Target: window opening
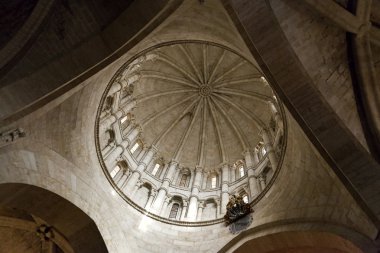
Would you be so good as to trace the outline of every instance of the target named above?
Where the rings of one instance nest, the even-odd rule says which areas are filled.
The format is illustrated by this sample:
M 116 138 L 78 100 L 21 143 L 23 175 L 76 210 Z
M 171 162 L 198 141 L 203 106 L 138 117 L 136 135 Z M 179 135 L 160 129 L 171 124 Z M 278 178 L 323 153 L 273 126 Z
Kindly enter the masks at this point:
M 177 216 L 179 208 L 179 204 L 178 203 L 174 203 L 172 206 L 169 217 L 171 219 L 175 219 Z
M 186 187 L 188 175 L 184 174 L 183 174 L 181 178 L 179 186 L 182 187 Z
M 139 145 L 138 143 L 135 143 L 133 147 L 132 147 L 130 151 L 132 152 L 130 153 L 133 153 L 138 149 Z
M 213 176 L 211 179 L 211 188 L 216 188 L 216 176 Z
M 153 169 L 152 171 L 152 175 L 156 176 L 157 173 L 160 166 L 158 163 L 157 163 Z
M 121 123 L 123 124 L 124 122 L 128 120 L 128 116 L 129 115 L 125 116 L 121 119 Z
M 248 203 L 248 195 L 244 194 L 246 195 L 243 195 L 243 201 L 246 203 Z
M 239 170 L 240 177 L 243 177 L 245 174 L 244 168 L 245 167 L 241 166 L 240 165 Z
M 120 170 L 120 168 L 117 164 L 114 169 L 111 171 L 110 175 L 113 179 Z

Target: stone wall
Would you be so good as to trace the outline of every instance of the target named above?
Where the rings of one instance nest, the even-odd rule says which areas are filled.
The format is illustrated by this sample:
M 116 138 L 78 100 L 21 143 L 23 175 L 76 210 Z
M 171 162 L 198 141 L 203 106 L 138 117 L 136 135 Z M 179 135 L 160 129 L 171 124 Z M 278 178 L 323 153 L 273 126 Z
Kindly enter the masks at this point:
M 297 1 L 270 0 L 271 6 L 289 42 L 297 56 L 314 82 L 314 84 L 338 116 L 350 130 L 364 147 L 368 149 L 365 139 L 357 109 L 348 62 L 347 53 L 346 34 L 343 30 L 335 26 L 308 9 L 306 4 L 300 3 Z

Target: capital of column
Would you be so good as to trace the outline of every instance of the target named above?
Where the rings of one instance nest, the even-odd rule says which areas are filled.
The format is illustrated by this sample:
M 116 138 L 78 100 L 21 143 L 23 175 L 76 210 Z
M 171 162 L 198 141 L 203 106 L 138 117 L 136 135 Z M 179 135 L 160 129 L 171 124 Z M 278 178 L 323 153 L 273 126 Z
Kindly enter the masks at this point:
M 265 181 L 265 176 L 262 172 L 261 174 L 259 174 L 257 178 L 258 178 L 259 181 Z
M 195 172 L 198 173 L 202 173 L 203 171 L 203 167 L 202 167 L 198 165 L 196 166 L 195 167 Z
M 166 195 L 168 193 L 168 189 L 165 188 L 167 187 L 162 186 L 157 190 L 160 191 L 162 190 L 165 191 Z
M 199 200 L 199 196 L 194 194 L 191 194 L 190 196 L 190 200 L 192 198 L 196 198 L 198 202 Z
M 167 203 L 169 203 L 171 199 L 171 196 L 170 195 L 166 195 L 164 202 Z

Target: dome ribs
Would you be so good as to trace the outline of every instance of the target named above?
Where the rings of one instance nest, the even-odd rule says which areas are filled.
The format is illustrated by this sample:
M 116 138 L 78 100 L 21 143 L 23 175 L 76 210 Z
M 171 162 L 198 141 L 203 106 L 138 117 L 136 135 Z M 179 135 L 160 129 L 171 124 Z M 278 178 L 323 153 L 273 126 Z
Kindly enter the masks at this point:
M 199 81 L 198 83 L 197 81 L 198 86 L 202 81 L 202 79 L 201 74 L 198 69 L 195 65 L 195 64 L 190 54 L 183 45 L 179 45 L 180 50 L 183 52 L 186 58 L 189 62 L 197 77 Z
M 160 134 L 155 140 L 153 143 L 154 146 L 158 147 L 163 138 L 164 138 L 185 115 L 190 112 L 190 111 L 197 102 L 199 102 L 200 98 L 198 98 L 188 105 L 183 111 L 180 116 L 173 121 L 168 124 Z
M 149 71 L 143 70 L 145 71 L 140 71 L 141 78 L 150 78 L 162 80 L 172 82 L 178 84 L 182 86 L 187 86 L 193 88 L 198 88 L 198 85 L 195 85 L 191 82 L 190 82 L 186 79 L 174 76 L 169 76 L 168 74 L 164 75 L 160 72 L 156 71 Z
M 204 44 L 202 45 L 203 65 L 203 82 L 205 85 L 208 81 L 208 73 L 207 60 L 208 60 L 207 58 L 208 46 Z
M 188 89 L 176 89 L 178 90 L 174 90 L 162 92 L 145 95 L 146 96 L 141 95 L 137 97 L 136 96 L 136 101 L 139 103 L 143 102 L 147 100 L 162 96 L 168 95 L 172 95 L 174 94 L 190 92 L 194 91 L 195 92 L 199 90 L 195 89 L 192 89 L 194 90 Z
M 219 103 L 212 97 L 211 96 L 211 100 L 215 105 L 216 107 L 219 111 L 225 118 L 231 126 L 234 131 L 235 134 L 238 138 L 240 142 L 243 149 L 244 150 L 246 150 L 249 146 L 246 141 L 247 139 L 248 138 L 243 138 L 244 133 L 241 130 L 238 124 L 236 124 L 236 123 L 232 117 L 229 117 L 227 113 Z
M 262 83 L 260 79 L 261 75 L 259 74 L 248 77 L 239 78 L 234 80 L 225 80 L 224 82 L 220 82 L 220 83 L 214 86 L 215 89 L 224 87 L 230 85 L 237 84 L 248 83 L 257 81 L 261 83 Z
M 239 59 L 238 62 L 233 64 L 233 67 L 226 68 L 229 70 L 224 72 L 220 75 L 220 76 L 215 79 L 216 80 L 212 82 L 215 83 L 217 83 L 219 81 L 224 77 L 238 69 L 239 67 L 245 63 L 245 60 Z
M 212 71 L 208 80 L 208 82 L 211 86 L 213 78 L 218 69 L 218 68 L 222 62 L 225 56 L 226 52 L 227 51 L 223 51 L 221 55 L 218 60 L 218 61 Z
M 226 94 L 231 95 L 239 96 L 248 98 L 252 98 L 260 101 L 266 103 L 269 101 L 273 101 L 273 98 L 269 96 L 264 95 L 256 92 L 250 91 L 245 91 L 228 88 L 222 88 L 224 89 L 219 89 L 214 91 L 214 93 Z
M 170 57 L 161 53 L 159 53 L 158 56 L 159 56 L 157 59 L 168 64 L 168 65 L 172 67 L 180 72 L 188 78 L 195 83 L 200 86 L 201 84 L 199 81 L 188 72 L 187 72 L 183 66 L 174 60 Z
M 214 106 L 212 106 L 210 99 L 211 98 L 207 98 L 207 102 L 210 109 L 210 110 L 214 125 L 217 135 L 219 144 L 219 148 L 220 156 L 221 157 L 223 162 L 227 161 L 226 156 L 225 149 L 221 133 L 220 127 L 220 123 L 218 119 L 216 114 L 216 110 Z
M 201 123 L 201 132 L 199 140 L 197 163 L 198 166 L 204 167 L 205 162 L 204 160 L 205 154 L 204 154 L 206 142 L 207 140 L 206 130 L 207 124 L 207 116 L 208 104 L 205 97 L 202 101 L 203 103 L 203 107 Z
M 216 94 L 213 94 L 221 100 L 230 105 L 243 115 L 253 122 L 258 128 L 258 129 L 262 129 L 266 128 L 265 125 L 255 114 L 251 113 L 251 114 L 242 107 L 240 107 L 233 102 L 226 98 L 220 95 Z
M 182 99 L 178 102 L 164 109 L 157 113 L 158 112 L 155 112 L 150 115 L 142 121 L 141 126 L 143 127 L 150 123 L 153 120 L 163 115 L 171 110 L 176 108 L 181 105 L 192 99 L 196 96 L 196 94 L 192 94 L 194 95 L 189 96 L 186 98 L 182 100 Z
M 195 120 L 199 112 L 201 101 L 200 99 L 196 100 L 198 101 L 197 105 L 195 107 L 195 111 L 192 116 L 191 119 L 190 123 L 186 129 L 184 134 L 183 134 L 175 152 L 173 156 L 173 159 L 177 161 L 180 157 L 182 153 L 183 148 L 186 141 L 194 125 Z

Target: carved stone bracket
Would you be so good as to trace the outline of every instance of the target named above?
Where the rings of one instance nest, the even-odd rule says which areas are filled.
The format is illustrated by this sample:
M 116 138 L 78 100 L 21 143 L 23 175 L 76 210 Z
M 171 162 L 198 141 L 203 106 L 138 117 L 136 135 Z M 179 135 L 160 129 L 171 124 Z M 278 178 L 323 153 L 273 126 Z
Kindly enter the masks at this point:
M 17 128 L 15 129 L 14 129 L 0 133 L 0 147 L 7 145 L 15 141 L 20 138 L 25 137 L 26 135 L 25 131 L 21 128 Z

